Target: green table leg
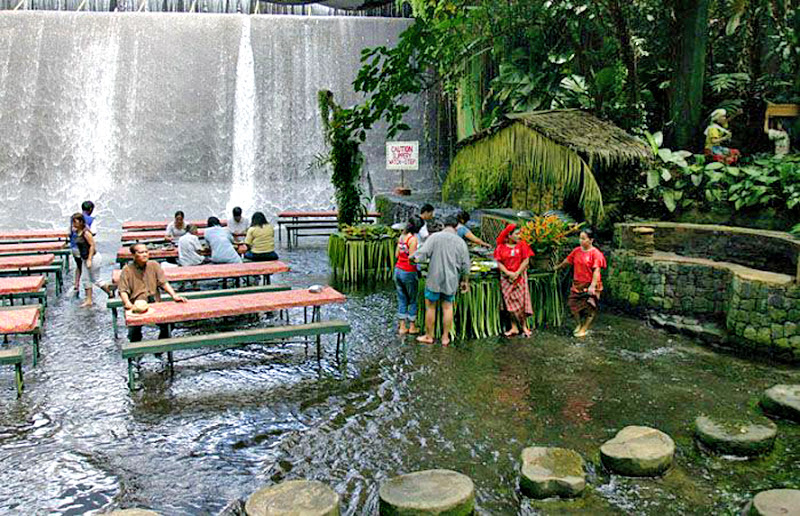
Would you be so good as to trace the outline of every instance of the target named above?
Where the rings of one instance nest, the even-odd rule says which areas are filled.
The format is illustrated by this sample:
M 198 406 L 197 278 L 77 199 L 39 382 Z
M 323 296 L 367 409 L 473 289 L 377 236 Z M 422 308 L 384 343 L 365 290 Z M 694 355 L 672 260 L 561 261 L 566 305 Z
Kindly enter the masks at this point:
M 129 390 L 131 391 L 135 390 L 134 372 L 133 367 L 133 359 L 129 358 L 128 361 L 128 382 Z
M 24 388 L 23 377 L 22 364 L 15 364 L 15 375 L 17 394 L 17 398 L 21 397 Z
M 39 334 L 35 333 L 33 335 L 33 364 L 34 368 L 37 365 L 39 356 Z
M 118 315 L 117 308 L 113 308 L 112 311 L 112 323 L 114 338 L 117 339 L 118 337 Z

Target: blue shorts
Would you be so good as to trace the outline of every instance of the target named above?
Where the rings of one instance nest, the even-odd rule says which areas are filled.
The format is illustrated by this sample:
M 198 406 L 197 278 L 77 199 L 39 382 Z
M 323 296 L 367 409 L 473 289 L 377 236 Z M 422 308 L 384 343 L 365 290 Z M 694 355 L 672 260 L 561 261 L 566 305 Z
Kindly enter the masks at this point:
M 444 302 L 452 303 L 455 297 L 455 294 L 451 295 L 431 291 L 426 288 L 424 292 L 425 297 L 428 301 L 432 302 L 436 302 L 440 300 Z

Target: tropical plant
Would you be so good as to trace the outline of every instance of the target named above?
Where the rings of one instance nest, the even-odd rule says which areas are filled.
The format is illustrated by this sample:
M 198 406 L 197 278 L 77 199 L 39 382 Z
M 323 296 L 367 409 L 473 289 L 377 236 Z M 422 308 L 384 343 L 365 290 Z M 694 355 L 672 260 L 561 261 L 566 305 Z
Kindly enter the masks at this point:
M 541 255 L 552 255 L 558 249 L 566 244 L 569 236 L 578 233 L 584 224 L 582 223 L 570 223 L 564 220 L 556 214 L 544 216 L 536 216 L 530 221 L 518 224 L 521 228 L 520 233 L 520 238 L 527 243 L 536 254 Z

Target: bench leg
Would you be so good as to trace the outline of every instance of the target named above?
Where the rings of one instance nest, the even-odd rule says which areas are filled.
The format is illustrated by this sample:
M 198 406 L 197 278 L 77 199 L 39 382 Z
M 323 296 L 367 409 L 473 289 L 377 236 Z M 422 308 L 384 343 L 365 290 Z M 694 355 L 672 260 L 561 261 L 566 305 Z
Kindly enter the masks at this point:
M 346 334 L 342 333 L 341 335 L 342 353 L 342 359 L 340 363 L 341 368 L 342 370 L 346 370 L 347 358 L 347 353 Z
M 15 380 L 17 392 L 17 398 L 21 397 L 24 386 L 22 364 L 18 363 L 19 364 L 15 364 Z
M 34 368 L 37 365 L 39 356 L 39 342 L 40 338 L 38 334 L 34 333 L 33 336 L 33 364 Z
M 128 357 L 128 382 L 129 390 L 131 391 L 135 390 L 134 370 L 133 359 Z
M 319 361 L 321 357 L 321 335 L 317 335 L 316 338 L 316 344 L 317 360 Z
M 112 325 L 114 338 L 117 339 L 118 337 L 118 315 L 117 308 L 113 308 L 112 311 Z
M 173 353 L 174 352 L 171 351 L 167 352 L 168 363 L 169 373 L 171 378 L 174 377 L 174 358 Z

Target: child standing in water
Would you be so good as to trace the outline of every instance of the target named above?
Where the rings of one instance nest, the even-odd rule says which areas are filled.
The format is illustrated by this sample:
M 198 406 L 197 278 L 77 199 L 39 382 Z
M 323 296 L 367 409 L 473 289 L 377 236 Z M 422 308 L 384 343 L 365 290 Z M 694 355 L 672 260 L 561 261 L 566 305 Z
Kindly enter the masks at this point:
M 574 270 L 573 281 L 568 300 L 568 305 L 576 320 L 577 325 L 573 333 L 577 337 L 585 337 L 596 316 L 598 308 L 600 295 L 602 291 L 601 270 L 607 266 L 605 257 L 601 251 L 593 246 L 594 241 L 592 229 L 583 229 L 580 234 L 580 246 L 576 247 L 562 262 L 555 267 L 556 270 L 572 265 Z M 581 315 L 585 313 L 585 320 Z

